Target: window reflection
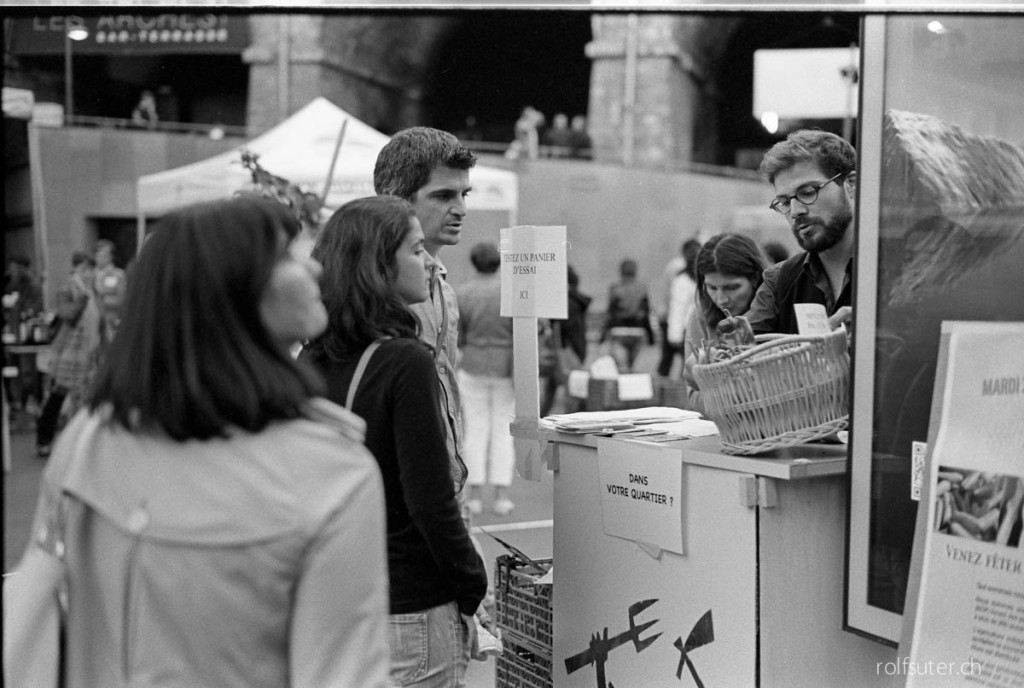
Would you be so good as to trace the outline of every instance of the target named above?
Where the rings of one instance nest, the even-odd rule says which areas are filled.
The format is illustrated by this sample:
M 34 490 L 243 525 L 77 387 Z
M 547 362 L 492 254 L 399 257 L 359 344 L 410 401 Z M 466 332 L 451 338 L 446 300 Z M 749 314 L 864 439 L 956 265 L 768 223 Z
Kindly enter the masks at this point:
M 911 442 L 926 441 L 942 320 L 1024 321 L 1024 124 L 1018 114 L 1024 86 L 1024 18 L 914 17 L 888 21 L 886 77 L 877 276 L 877 309 L 871 457 L 871 503 L 869 513 L 868 605 L 899 614 L 903 613 L 917 505 L 910 497 Z M 928 31 L 927 23 L 940 20 L 947 33 Z

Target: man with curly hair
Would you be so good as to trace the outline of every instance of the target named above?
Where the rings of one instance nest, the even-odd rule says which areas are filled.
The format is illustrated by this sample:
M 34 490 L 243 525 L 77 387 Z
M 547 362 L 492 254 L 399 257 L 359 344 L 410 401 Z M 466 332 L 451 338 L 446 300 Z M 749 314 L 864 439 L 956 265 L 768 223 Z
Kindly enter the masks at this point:
M 765 152 L 758 172 L 773 186 L 776 194 L 769 207 L 786 217 L 795 238 L 804 251 L 766 269 L 764 279 L 746 316 L 755 332 L 798 333 L 797 323 L 793 308 L 794 303 L 815 303 L 824 305 L 833 328 L 851 319 L 852 277 L 852 261 L 855 239 L 853 231 L 856 185 L 856 152 L 849 143 L 835 134 L 818 130 L 797 130 Z

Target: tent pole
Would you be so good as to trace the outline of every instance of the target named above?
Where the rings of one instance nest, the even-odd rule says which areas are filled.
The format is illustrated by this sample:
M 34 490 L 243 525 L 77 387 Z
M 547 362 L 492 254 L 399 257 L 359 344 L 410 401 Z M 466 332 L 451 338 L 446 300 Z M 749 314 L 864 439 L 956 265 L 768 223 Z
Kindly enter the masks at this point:
M 141 252 L 146 233 L 146 214 L 141 210 L 139 210 L 137 216 L 137 225 L 136 248 L 136 256 Z
M 49 242 L 46 211 L 45 188 L 43 176 L 40 135 L 38 124 L 30 119 L 28 123 L 28 142 L 30 179 L 33 213 L 33 237 L 36 251 L 35 262 L 42 292 L 44 308 L 51 303 L 50 292 L 54 289 L 50 283 L 50 271 Z
M 332 181 L 333 175 L 340 150 L 345 134 L 348 120 L 346 117 L 342 123 L 340 132 L 334 149 L 330 166 L 327 175 L 323 192 L 321 198 L 325 205 Z

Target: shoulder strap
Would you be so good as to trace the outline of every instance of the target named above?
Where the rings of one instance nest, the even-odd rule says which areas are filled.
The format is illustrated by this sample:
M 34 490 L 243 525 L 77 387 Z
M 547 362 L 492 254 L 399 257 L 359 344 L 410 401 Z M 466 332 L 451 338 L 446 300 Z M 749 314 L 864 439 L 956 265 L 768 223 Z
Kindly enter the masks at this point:
M 439 293 L 440 302 L 442 317 L 441 327 L 436 340 L 436 344 L 434 354 L 435 361 L 439 360 L 443 346 L 446 345 L 449 320 L 448 306 L 443 287 L 441 284 L 442 277 L 439 272 L 435 272 L 435 277 Z
M 346 409 L 351 410 L 352 406 L 358 386 L 369 361 L 375 351 L 381 345 L 381 340 L 375 340 L 365 349 L 360 358 L 354 373 L 349 387 L 345 405 Z

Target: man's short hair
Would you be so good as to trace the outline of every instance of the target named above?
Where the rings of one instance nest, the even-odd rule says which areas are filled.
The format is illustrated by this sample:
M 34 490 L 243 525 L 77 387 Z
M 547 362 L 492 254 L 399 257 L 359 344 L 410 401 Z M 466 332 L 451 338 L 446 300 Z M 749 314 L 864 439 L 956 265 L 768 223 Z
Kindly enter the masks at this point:
M 479 242 L 472 249 L 470 255 L 471 262 L 478 271 L 484 274 L 492 274 L 497 271 L 500 266 L 501 260 L 500 254 L 496 245 L 491 242 Z
M 851 144 L 838 135 L 826 131 L 804 129 L 791 132 L 785 140 L 777 143 L 765 153 L 758 170 L 759 174 L 770 183 L 774 183 L 777 174 L 798 164 L 808 162 L 816 164 L 827 177 L 842 174 L 847 174 L 856 170 L 856 153 Z
M 477 161 L 476 156 L 451 133 L 428 127 L 412 127 L 397 132 L 378 154 L 373 176 L 376 195 L 391 195 L 411 201 L 418 190 L 427 184 L 434 169 L 441 165 L 454 169 L 467 170 L 473 167 Z
M 98 251 L 101 249 L 106 248 L 110 250 L 112 254 L 115 252 L 116 247 L 113 241 L 106 239 L 99 239 L 95 244 L 95 250 Z

